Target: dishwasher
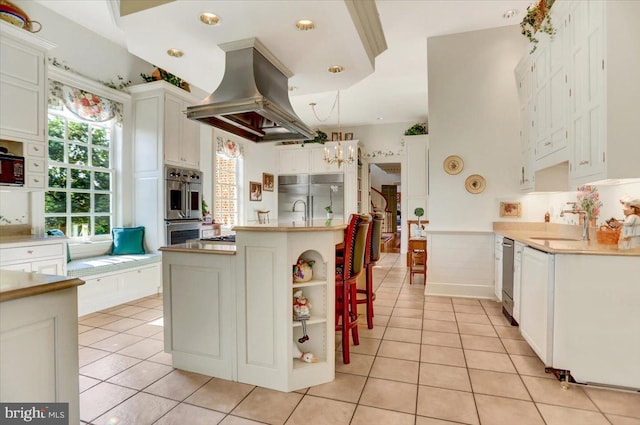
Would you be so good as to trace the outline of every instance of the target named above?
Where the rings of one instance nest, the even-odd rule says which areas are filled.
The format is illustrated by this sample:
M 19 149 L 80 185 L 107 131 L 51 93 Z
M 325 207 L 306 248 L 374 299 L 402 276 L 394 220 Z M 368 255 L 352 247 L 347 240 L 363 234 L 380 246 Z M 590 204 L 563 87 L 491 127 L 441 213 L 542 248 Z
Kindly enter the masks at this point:
M 513 240 L 505 237 L 502 244 L 503 248 L 503 255 L 502 292 L 503 306 L 502 310 L 504 314 L 510 322 L 513 327 L 519 325 L 513 317 L 514 301 L 514 263 L 515 245 Z

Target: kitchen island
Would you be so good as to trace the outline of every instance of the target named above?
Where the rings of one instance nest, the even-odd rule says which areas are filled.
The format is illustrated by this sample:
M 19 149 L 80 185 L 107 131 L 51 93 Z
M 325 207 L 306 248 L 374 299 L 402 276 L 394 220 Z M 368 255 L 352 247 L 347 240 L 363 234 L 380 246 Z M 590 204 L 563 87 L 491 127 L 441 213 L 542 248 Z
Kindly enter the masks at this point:
M 5 270 L 0 270 L 0 377 L 0 402 L 49 403 L 53 402 L 68 403 L 68 423 L 79 423 L 78 351 L 77 286 L 85 283 L 78 278 Z
M 616 246 L 598 243 L 594 234 L 589 242 L 581 240 L 578 227 L 537 223 L 514 226 L 496 223 L 495 232 L 516 241 L 515 261 L 521 265 L 518 275 L 514 276 L 514 303 L 519 303 L 520 332 L 546 366 L 569 372 L 574 379 L 581 383 L 603 384 L 629 388 L 640 389 L 640 370 L 637 365 L 640 348 L 640 290 L 637 277 L 640 273 L 640 248 L 620 250 Z
M 332 381 L 335 374 L 335 347 L 334 328 L 335 291 L 334 286 L 335 246 L 343 241 L 345 224 L 340 220 L 318 220 L 313 222 L 297 222 L 285 225 L 236 226 L 236 245 L 221 245 L 197 241 L 162 248 L 165 322 L 165 351 L 172 353 L 174 367 L 217 377 L 284 391 L 291 391 Z M 303 334 L 301 323 L 293 320 L 293 290 L 302 290 L 312 306 L 311 317 L 305 324 L 309 340 L 303 343 L 296 342 Z M 312 281 L 294 284 L 292 271 L 299 258 L 314 261 Z M 293 358 L 293 344 L 297 344 L 301 351 L 314 353 L 318 361 L 310 364 Z

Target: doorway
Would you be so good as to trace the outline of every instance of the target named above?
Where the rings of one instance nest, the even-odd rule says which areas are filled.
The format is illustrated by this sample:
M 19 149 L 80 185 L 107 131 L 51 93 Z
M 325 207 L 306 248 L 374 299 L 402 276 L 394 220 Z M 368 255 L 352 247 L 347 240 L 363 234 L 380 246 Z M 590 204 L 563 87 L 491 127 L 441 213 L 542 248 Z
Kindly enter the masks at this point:
M 383 252 L 390 252 L 399 253 L 401 244 L 401 201 L 401 163 L 369 163 L 369 177 L 371 210 L 383 213 L 383 228 L 381 245 Z

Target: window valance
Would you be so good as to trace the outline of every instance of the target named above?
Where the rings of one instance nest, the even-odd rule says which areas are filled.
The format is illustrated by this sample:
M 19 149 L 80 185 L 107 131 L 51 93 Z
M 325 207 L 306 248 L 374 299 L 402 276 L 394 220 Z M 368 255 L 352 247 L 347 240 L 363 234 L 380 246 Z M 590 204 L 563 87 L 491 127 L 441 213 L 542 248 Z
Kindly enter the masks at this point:
M 69 86 L 57 81 L 49 80 L 49 93 L 48 102 L 50 108 L 61 109 L 63 104 L 70 111 L 81 119 L 94 122 L 103 122 L 115 119 L 118 125 L 122 125 L 123 107 L 122 103 L 114 101 L 104 97 L 75 87 Z
M 234 159 L 242 157 L 243 153 L 242 145 L 233 140 L 229 139 L 228 138 L 225 142 L 222 137 L 218 136 L 216 139 L 216 153 L 221 156 L 230 159 Z

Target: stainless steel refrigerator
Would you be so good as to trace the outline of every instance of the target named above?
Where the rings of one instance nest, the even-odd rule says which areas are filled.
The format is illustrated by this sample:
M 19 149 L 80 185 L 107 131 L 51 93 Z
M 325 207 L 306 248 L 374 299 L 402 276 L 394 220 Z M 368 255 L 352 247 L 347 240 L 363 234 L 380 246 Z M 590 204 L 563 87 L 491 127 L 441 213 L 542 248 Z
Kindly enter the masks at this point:
M 344 219 L 344 174 L 317 174 L 313 175 L 301 174 L 299 175 L 282 175 L 278 177 L 278 222 L 287 223 L 295 221 L 307 221 L 315 219 L 327 219 L 327 207 L 331 207 L 334 219 Z

